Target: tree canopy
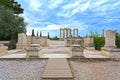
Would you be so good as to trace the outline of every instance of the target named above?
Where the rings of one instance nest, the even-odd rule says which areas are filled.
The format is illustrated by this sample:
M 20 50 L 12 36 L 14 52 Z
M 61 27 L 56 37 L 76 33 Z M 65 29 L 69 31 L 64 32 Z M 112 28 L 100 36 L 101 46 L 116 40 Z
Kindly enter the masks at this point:
M 11 46 L 11 48 L 15 48 L 15 44 L 17 43 L 17 39 L 18 33 L 24 33 L 22 32 L 26 33 L 26 23 L 24 22 L 24 18 L 19 16 L 18 14 L 23 13 L 23 9 L 19 6 L 21 5 L 19 4 L 13 0 L 0 0 L 0 40 L 10 40 L 10 41 L 9 49 Z
M 5 9 L 5 8 L 0 6 L 0 33 L 1 37 L 5 38 L 4 39 L 11 36 L 11 37 L 16 35 L 17 33 L 26 32 L 26 27 L 25 29 L 26 23 L 24 23 L 24 18 L 20 17 L 16 15 L 12 15 L 14 14 L 9 10 Z
M 0 0 L 0 5 L 5 7 L 5 9 L 8 9 L 13 11 L 15 13 L 13 14 L 18 14 L 23 13 L 24 9 L 22 9 L 20 4 L 17 4 L 19 3 L 14 0 Z

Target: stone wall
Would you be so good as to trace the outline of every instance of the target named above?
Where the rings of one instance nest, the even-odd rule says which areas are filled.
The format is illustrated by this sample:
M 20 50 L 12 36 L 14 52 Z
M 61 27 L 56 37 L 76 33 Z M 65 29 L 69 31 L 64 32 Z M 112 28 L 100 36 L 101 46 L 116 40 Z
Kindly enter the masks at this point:
M 93 37 L 87 36 L 89 37 L 84 37 L 84 47 L 94 47 L 94 41 Z
M 47 46 L 47 37 L 33 37 L 29 36 L 27 37 L 28 41 L 28 45 L 31 44 L 40 44 L 42 46 Z
M 82 46 L 83 47 L 84 46 L 84 42 L 83 38 L 79 37 L 75 38 L 70 37 L 72 38 L 67 38 L 65 42 L 65 46 L 72 46 L 73 44 L 77 44 Z
M 49 41 L 49 45 L 65 45 L 65 41 L 61 41 L 51 40 Z
M 8 45 L 10 41 L 0 41 L 0 44 L 4 44 L 5 46 L 9 46 Z

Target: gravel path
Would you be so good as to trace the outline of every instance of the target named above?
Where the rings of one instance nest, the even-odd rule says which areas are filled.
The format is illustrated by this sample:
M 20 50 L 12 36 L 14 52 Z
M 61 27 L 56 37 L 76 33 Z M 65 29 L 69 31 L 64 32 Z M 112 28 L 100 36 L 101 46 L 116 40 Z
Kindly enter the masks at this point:
M 46 60 L 28 60 L 30 61 L 22 60 L 0 60 L 0 80 L 41 80 L 41 74 L 42 74 L 46 64 Z
M 114 62 L 110 61 L 102 62 L 80 62 L 70 61 L 70 63 L 72 70 L 73 73 L 75 78 L 74 80 L 120 80 L 120 62 Z

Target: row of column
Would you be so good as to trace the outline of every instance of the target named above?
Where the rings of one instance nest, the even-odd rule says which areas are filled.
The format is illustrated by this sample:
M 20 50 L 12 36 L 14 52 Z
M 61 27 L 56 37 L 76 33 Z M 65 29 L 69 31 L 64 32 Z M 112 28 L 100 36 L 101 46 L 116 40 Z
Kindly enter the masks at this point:
M 70 28 L 60 28 L 60 38 L 61 40 L 69 37 L 78 37 L 78 28 L 74 28 L 73 31 L 73 36 L 72 33 L 72 29 Z

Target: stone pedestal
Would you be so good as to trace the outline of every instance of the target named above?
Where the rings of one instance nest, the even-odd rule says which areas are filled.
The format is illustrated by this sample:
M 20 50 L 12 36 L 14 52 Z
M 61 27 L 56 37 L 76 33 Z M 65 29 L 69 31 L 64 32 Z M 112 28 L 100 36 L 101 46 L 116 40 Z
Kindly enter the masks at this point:
M 89 50 L 95 50 L 94 45 L 94 41 L 93 37 L 88 36 L 84 38 L 84 47 Z
M 0 56 L 4 55 L 8 53 L 8 47 L 6 47 L 2 44 L 0 44 Z
M 18 41 L 16 45 L 16 49 L 26 49 L 27 47 L 27 38 L 25 33 L 19 33 L 18 36 Z
M 103 54 L 101 55 L 104 55 L 108 57 L 115 58 L 120 58 L 120 49 L 118 48 L 116 48 L 115 41 L 115 37 L 116 31 L 109 30 L 107 31 L 106 31 L 105 44 L 105 46 L 100 49 L 102 49 L 101 53 Z
M 72 45 L 70 51 L 70 56 L 73 57 L 84 57 L 83 53 L 84 49 L 79 45 Z
M 116 48 L 107 48 L 103 47 L 101 52 L 102 54 L 102 55 L 112 58 L 120 58 L 120 49 Z
M 40 57 L 41 53 L 41 49 L 40 44 L 31 44 L 29 48 L 27 50 L 27 58 L 35 57 L 36 58 Z
M 110 30 L 106 31 L 105 44 L 104 48 L 105 47 L 112 48 L 116 48 L 115 41 L 115 39 L 116 31 L 115 31 Z

